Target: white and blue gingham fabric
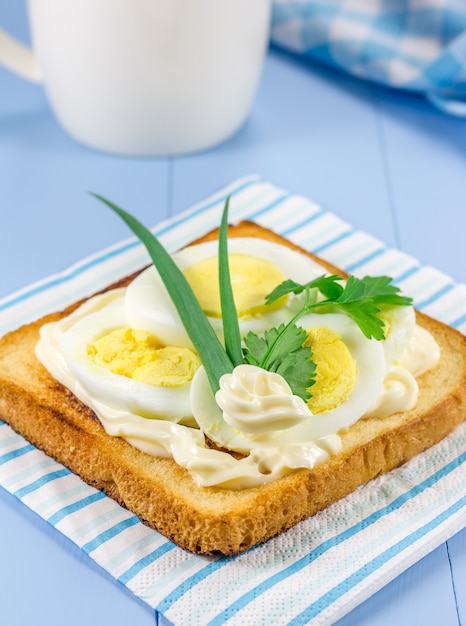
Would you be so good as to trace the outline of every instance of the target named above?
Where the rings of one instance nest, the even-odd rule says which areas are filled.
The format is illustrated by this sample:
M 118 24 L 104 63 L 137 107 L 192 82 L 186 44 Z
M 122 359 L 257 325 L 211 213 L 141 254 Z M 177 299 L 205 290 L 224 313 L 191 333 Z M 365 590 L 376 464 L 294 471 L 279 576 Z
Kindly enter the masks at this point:
M 202 557 L 188 553 L 142 523 L 134 515 L 48 457 L 0 422 L 0 484 L 83 550 L 107 572 L 174 625 L 209 626 L 330 625 L 466 525 L 466 422 L 445 440 L 402 467 L 367 484 L 339 502 L 270 541 L 234 558 Z M 355 274 L 390 274 L 406 293 L 414 297 L 417 307 L 466 333 L 466 288 L 433 268 L 422 266 L 413 258 L 356 229 L 308 199 L 291 194 L 255 176 L 240 180 L 184 213 L 155 227 L 154 231 L 170 251 L 218 225 L 226 195 L 232 194 L 230 219 L 253 219 Z M 147 253 L 139 241 L 129 239 L 0 301 L 0 334 L 87 295 L 148 263 Z
M 466 2 L 462 0 L 273 0 L 272 42 L 288 50 L 337 68 L 355 76 L 391 87 L 420 93 L 449 113 L 466 116 Z

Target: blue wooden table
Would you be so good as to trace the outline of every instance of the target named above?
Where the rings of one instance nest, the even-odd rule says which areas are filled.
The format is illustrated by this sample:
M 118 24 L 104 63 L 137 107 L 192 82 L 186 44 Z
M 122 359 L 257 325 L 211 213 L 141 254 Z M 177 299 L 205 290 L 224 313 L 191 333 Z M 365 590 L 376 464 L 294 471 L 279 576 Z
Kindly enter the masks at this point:
M 203 153 L 173 158 L 130 159 L 100 154 L 78 144 L 57 125 L 41 86 L 29 84 L 0 67 L 0 298 L 128 236 L 126 228 L 117 220 L 106 220 L 87 193 L 93 190 L 115 200 L 150 226 L 181 211 L 239 177 L 255 173 L 280 186 L 313 199 L 356 226 L 453 276 L 457 281 L 466 282 L 466 119 L 448 117 L 417 97 L 385 90 L 300 60 L 278 50 L 270 50 L 252 114 L 242 129 L 226 143 Z M 0 623 L 10 626 L 44 623 L 69 626 L 102 624 L 143 626 L 155 623 L 158 617 L 103 572 L 80 550 L 4 491 L 0 489 Z M 339 626 L 367 625 L 376 626 L 419 624 L 426 626 L 466 624 L 466 530 L 462 531 L 385 587 L 339 622 Z M 0 7 L 0 24 L 25 41 L 29 39 L 24 1 L 4 0 Z

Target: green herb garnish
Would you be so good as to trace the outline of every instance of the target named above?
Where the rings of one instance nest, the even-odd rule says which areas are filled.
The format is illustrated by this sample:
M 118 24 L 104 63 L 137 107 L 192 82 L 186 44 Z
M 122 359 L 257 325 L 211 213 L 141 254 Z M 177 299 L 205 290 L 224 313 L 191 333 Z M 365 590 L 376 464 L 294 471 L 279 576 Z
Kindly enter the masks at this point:
M 392 279 L 386 276 L 374 277 L 367 276 L 361 279 L 351 275 L 344 286 L 340 283 L 345 280 L 339 275 L 326 276 L 324 275 L 303 285 L 288 280 L 283 282 L 266 297 L 266 302 L 269 304 L 286 294 L 292 293 L 297 294 L 305 291 L 309 294 L 306 303 L 298 313 L 299 317 L 313 310 L 331 307 L 343 312 L 356 322 L 366 338 L 385 339 L 384 328 L 384 321 L 378 316 L 384 308 L 391 306 L 406 306 L 412 304 L 412 299 L 408 297 L 399 295 L 400 289 L 392 284 Z M 324 296 L 324 300 L 318 300 L 316 296 L 312 302 L 310 296 L 311 290 L 317 290 Z
M 219 233 L 219 253 L 218 257 L 219 267 L 219 280 L 221 311 L 223 324 L 225 347 L 226 351 L 234 366 L 244 363 L 237 312 L 231 283 L 229 267 L 228 246 L 228 214 L 230 197 L 228 195 L 224 208 Z
M 130 214 L 100 195 L 92 194 L 119 215 L 145 246 L 179 314 L 184 327 L 205 368 L 210 384 L 214 393 L 219 389 L 219 380 L 222 375 L 233 370 L 234 366 L 217 337 L 214 330 L 200 306 L 189 284 L 183 274 L 158 240 L 155 235 Z

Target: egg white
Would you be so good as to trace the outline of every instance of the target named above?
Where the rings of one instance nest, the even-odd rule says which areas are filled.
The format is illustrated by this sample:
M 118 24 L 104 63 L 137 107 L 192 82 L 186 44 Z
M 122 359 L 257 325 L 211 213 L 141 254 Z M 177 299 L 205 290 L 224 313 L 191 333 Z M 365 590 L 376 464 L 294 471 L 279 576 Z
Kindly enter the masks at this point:
M 381 317 L 388 323 L 386 338 L 382 343 L 384 350 L 387 370 L 399 363 L 409 344 L 413 336 L 416 323 L 414 307 L 410 306 L 394 306 L 382 311 Z

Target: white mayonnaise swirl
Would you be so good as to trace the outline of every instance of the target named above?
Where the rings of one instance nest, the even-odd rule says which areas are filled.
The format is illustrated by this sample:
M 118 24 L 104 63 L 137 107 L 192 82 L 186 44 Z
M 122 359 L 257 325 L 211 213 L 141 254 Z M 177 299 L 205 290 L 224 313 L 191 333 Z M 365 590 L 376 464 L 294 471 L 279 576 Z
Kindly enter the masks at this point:
M 268 371 L 256 366 L 244 364 L 237 366 L 231 374 L 226 374 L 221 377 L 219 382 L 220 388 L 215 397 L 218 406 L 222 409 L 224 420 L 232 427 L 246 434 L 256 435 L 273 432 L 290 428 L 310 418 L 312 414 L 303 399 L 294 395 L 287 381 L 277 373 Z
M 428 331 L 416 324 L 413 329 L 410 339 L 398 363 L 394 365 L 386 373 L 382 389 L 377 400 L 369 411 L 365 413 L 364 417 L 384 418 L 395 413 L 412 409 L 417 403 L 419 388 L 416 378 L 436 366 L 440 358 L 440 349 L 436 341 Z
M 382 389 L 376 402 L 364 416 L 365 417 L 383 418 L 398 412 L 408 410 L 414 407 L 417 401 L 419 390 L 418 384 L 415 378 L 407 369 L 397 366 L 393 366 L 388 372 L 385 377 Z
M 419 376 L 436 366 L 440 358 L 440 349 L 437 343 L 431 334 L 424 328 L 418 325 L 415 325 L 410 341 L 407 347 L 403 353 L 400 360 L 400 366 L 406 369 L 414 376 Z

